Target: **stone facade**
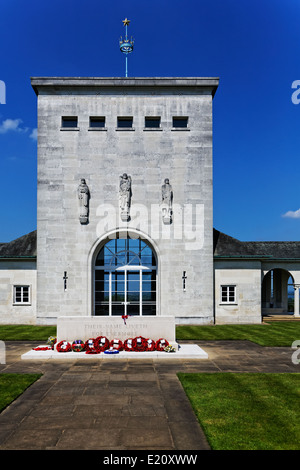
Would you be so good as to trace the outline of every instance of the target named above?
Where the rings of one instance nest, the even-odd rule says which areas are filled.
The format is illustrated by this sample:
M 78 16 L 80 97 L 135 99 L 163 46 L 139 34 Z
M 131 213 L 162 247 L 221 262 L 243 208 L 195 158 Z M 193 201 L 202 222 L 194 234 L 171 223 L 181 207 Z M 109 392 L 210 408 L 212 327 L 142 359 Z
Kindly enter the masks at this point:
M 224 260 L 222 261 L 215 261 L 215 315 L 216 323 L 222 324 L 261 323 L 261 263 L 258 261 L 241 260 L 235 261 Z M 234 302 L 230 303 L 222 299 L 222 286 L 232 286 L 236 289 Z
M 31 261 L 28 262 L 19 260 L 0 260 L 0 324 L 18 324 L 22 323 L 27 324 L 35 324 L 36 320 L 36 263 Z M 25 302 L 16 302 L 14 291 L 17 288 L 21 289 L 26 286 L 28 290 L 29 300 Z
M 218 78 L 32 78 L 32 85 L 38 97 L 38 187 L 37 230 L 8 243 L 0 243 L 0 323 L 56 324 L 58 318 L 65 317 L 68 321 L 75 317 L 94 322 L 92 317 L 96 312 L 96 281 L 109 285 L 109 315 L 115 315 L 112 305 L 112 285 L 115 281 L 110 273 L 106 281 L 96 280 L 96 263 L 104 245 L 114 238 L 140 239 L 152 250 L 153 278 L 150 283 L 156 287 L 156 316 L 173 318 L 177 324 L 261 323 L 262 315 L 287 313 L 294 294 L 294 315 L 299 317 L 300 260 L 300 242 L 243 242 L 213 229 L 212 180 L 212 101 L 218 86 Z M 118 314 L 130 314 L 130 304 L 125 297 Z M 144 269 L 147 274 L 147 266 L 138 266 L 141 299 Z M 119 266 L 121 278 L 127 279 L 127 267 Z
M 37 323 L 56 323 L 57 317 L 93 315 L 93 265 L 96 254 L 108 234 L 128 229 L 135 235 L 145 237 L 155 252 L 158 261 L 157 282 L 157 315 L 172 315 L 178 323 L 213 323 L 212 160 L 212 99 L 218 85 L 218 79 L 163 79 L 110 79 L 32 78 L 32 85 L 38 96 L 38 197 L 37 220 Z M 119 177 L 125 173 L 131 176 L 132 190 L 130 220 L 124 222 L 119 215 Z M 161 189 L 166 177 L 171 182 L 173 193 L 172 222 L 169 226 L 161 222 Z M 90 190 L 89 211 L 89 223 L 80 224 L 77 188 L 83 177 Z M 160 128 L 145 127 L 145 117 L 160 117 Z M 105 125 L 97 129 L 91 127 L 90 118 L 96 116 L 105 118 Z M 77 117 L 74 127 L 63 127 L 62 117 Z M 118 117 L 132 118 L 131 128 L 118 126 Z M 187 127 L 177 127 L 172 118 L 186 118 Z M 67 289 L 64 288 L 63 273 L 67 273 Z M 184 290 L 182 277 L 184 272 L 186 277 Z

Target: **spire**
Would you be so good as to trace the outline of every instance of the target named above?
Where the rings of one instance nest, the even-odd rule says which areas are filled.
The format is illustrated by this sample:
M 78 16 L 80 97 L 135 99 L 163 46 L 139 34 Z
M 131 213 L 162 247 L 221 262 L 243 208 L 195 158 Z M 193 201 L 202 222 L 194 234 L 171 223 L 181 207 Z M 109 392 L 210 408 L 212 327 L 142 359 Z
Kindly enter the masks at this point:
M 126 17 L 124 21 L 123 19 L 122 21 L 125 27 L 125 37 L 126 38 L 122 39 L 122 35 L 119 42 L 121 52 L 125 54 L 126 67 L 125 74 L 126 79 L 128 76 L 128 54 L 132 52 L 133 51 L 134 41 L 132 37 L 131 36 L 130 41 L 128 38 L 127 29 L 129 25 L 130 21 Z

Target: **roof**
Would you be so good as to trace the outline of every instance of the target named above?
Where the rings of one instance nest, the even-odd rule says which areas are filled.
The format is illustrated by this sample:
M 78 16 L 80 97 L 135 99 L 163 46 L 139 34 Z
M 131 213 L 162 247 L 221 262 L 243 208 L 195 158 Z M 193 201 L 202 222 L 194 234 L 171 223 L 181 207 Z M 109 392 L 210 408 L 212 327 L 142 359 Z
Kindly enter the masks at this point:
M 215 258 L 255 259 L 300 260 L 300 241 L 270 241 L 254 242 L 240 241 L 213 228 L 213 244 L 214 256 Z M 0 258 L 36 258 L 37 254 L 36 242 L 37 234 L 36 230 L 31 232 L 8 243 L 0 243 Z
M 120 77 L 31 77 L 31 84 L 36 94 L 39 95 L 40 91 L 47 89 L 47 92 L 57 93 L 61 89 L 68 87 L 75 87 L 79 90 L 86 87 L 93 88 L 124 87 L 128 88 L 137 87 L 174 87 L 186 89 L 186 87 L 199 89 L 199 88 L 208 90 L 212 93 L 213 97 L 219 85 L 219 77 L 132 77 L 128 78 Z
M 15 259 L 24 258 L 36 258 L 37 251 L 36 246 L 36 230 L 29 233 L 10 242 L 6 243 L 0 243 L 0 258 L 17 258 Z
M 214 229 L 213 240 L 214 238 L 214 254 L 215 258 L 248 258 L 263 259 L 300 260 L 300 241 L 272 241 L 250 242 L 238 240 Z

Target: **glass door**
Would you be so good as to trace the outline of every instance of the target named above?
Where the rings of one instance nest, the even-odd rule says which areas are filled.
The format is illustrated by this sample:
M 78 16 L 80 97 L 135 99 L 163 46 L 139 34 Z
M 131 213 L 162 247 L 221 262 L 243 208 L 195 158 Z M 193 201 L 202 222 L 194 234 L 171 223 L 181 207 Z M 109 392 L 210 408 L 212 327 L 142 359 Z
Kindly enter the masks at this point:
M 121 239 L 117 238 L 107 242 L 99 252 L 95 261 L 94 272 L 94 314 L 102 316 L 143 315 L 156 315 L 156 307 L 157 275 L 156 262 L 154 254 L 150 247 L 142 239 Z
M 111 273 L 112 281 L 111 285 L 112 287 L 112 302 L 111 315 L 143 315 L 143 283 L 142 285 L 143 277 L 143 269 L 147 270 L 148 268 L 140 266 L 129 266 L 123 266 L 119 268 L 113 273 Z

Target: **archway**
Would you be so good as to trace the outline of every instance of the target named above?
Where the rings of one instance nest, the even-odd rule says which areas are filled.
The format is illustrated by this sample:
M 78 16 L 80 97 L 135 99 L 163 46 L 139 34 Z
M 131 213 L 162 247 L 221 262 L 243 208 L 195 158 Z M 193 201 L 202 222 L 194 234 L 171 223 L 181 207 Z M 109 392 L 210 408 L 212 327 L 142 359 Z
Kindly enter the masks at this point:
M 93 294 L 94 303 L 93 314 L 102 316 L 131 315 L 156 315 L 157 311 L 157 259 L 154 249 L 146 239 L 138 238 L 131 238 L 123 233 L 117 233 L 113 239 L 107 239 L 102 243 L 94 262 L 94 277 L 93 281 L 94 285 Z
M 294 311 L 294 280 L 289 271 L 281 268 L 274 268 L 267 272 L 263 278 L 262 287 L 262 315 L 287 314 L 292 314 Z

